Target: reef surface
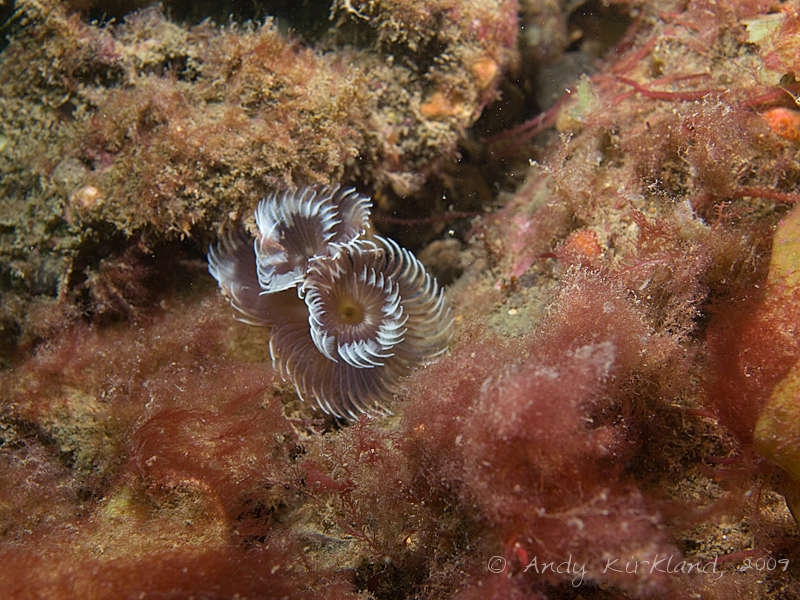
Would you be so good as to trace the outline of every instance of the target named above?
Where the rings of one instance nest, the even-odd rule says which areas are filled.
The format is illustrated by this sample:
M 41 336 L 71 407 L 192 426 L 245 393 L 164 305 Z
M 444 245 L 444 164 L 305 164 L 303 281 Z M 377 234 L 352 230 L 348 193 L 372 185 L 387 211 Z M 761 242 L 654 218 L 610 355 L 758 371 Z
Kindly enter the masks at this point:
M 0 587 L 7 598 L 503 598 L 794 598 L 800 593 L 800 341 L 800 11 L 790 2 L 556 2 L 545 0 L 166 3 L 24 0 L 3 9 L 0 71 Z M 204 254 L 231 221 L 252 230 L 257 201 L 277 189 L 314 184 L 354 186 L 373 198 L 373 230 L 409 246 L 446 287 L 455 333 L 448 353 L 404 378 L 389 406 L 395 414 L 345 423 L 317 412 L 272 371 L 268 359 L 269 330 L 239 323 L 208 272 Z

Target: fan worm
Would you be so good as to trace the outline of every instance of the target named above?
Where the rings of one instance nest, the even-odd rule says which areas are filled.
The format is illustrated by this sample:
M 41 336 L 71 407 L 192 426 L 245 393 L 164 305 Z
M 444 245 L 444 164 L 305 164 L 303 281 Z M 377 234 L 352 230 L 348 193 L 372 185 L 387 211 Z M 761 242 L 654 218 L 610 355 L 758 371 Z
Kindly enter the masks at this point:
M 253 241 L 242 231 L 227 235 L 208 252 L 209 269 L 243 322 L 271 327 L 269 348 L 273 366 L 285 380 L 291 381 L 301 399 L 314 401 L 325 412 L 351 421 L 363 414 L 390 414 L 385 404 L 397 388 L 400 379 L 416 367 L 446 351 L 453 320 L 440 286 L 414 255 L 391 240 L 369 233 L 370 200 L 349 187 L 309 187 L 273 194 L 259 203 L 255 215 L 258 232 Z

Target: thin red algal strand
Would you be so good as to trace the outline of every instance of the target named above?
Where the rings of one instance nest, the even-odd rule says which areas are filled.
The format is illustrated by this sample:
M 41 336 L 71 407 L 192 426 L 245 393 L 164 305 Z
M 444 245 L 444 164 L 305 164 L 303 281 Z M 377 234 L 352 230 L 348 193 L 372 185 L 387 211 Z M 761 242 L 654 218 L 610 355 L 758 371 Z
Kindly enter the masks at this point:
M 618 76 L 611 78 L 607 76 L 598 76 L 596 82 L 607 81 L 615 81 L 629 84 L 629 82 L 634 84 L 634 89 L 623 92 L 614 97 L 609 103 L 610 106 L 614 106 L 624 100 L 635 95 L 639 91 L 636 87 L 644 88 L 643 84 L 639 84 L 630 79 Z M 707 73 L 693 73 L 689 74 L 675 74 L 662 77 L 651 82 L 649 85 L 662 85 L 672 83 L 708 78 L 711 75 Z M 648 87 L 646 89 L 651 93 L 654 91 Z M 676 92 L 666 92 L 669 93 L 678 93 Z M 681 99 L 674 99 L 679 101 Z
M 800 193 L 781 192 L 773 189 L 748 186 L 741 186 L 733 189 L 729 195 L 736 197 L 750 197 L 766 199 L 792 204 L 800 202 Z
M 731 91 L 730 89 L 711 88 L 698 90 L 690 90 L 673 92 L 664 90 L 654 90 L 626 77 L 617 76 L 616 80 L 633 88 L 637 92 L 648 99 L 684 102 L 689 102 L 701 100 L 711 95 L 716 95 L 720 96 Z
M 800 106 L 800 98 L 796 95 L 800 92 L 800 88 L 796 83 L 789 86 L 779 86 L 767 88 L 768 91 L 747 100 L 742 105 L 747 108 L 754 108 L 758 107 L 765 108 L 782 103 L 787 97 L 791 98 L 794 104 Z
M 632 69 L 643 59 L 650 53 L 662 37 L 661 33 L 652 37 L 642 46 L 637 50 L 633 52 L 627 57 L 623 58 L 610 68 L 610 72 L 617 74 L 626 73 Z
M 505 130 L 487 138 L 483 138 L 481 141 L 486 144 L 494 144 L 504 142 L 503 149 L 506 151 L 517 148 L 531 139 L 539 133 L 553 126 L 557 118 L 559 110 L 563 105 L 571 96 L 573 92 L 569 90 L 562 95 L 550 109 L 525 122 L 510 129 Z

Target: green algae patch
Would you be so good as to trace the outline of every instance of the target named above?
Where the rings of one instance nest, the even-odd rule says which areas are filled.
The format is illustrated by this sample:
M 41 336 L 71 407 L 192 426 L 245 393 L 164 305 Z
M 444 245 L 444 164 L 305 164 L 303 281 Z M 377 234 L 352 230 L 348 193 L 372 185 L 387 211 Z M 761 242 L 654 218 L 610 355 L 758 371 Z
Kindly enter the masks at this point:
M 177 547 L 192 550 L 224 544 L 228 531 L 214 497 L 198 486 L 186 485 L 160 490 L 154 495 L 152 491 L 148 494 L 131 486 L 123 485 L 110 496 L 100 503 L 85 540 L 85 550 L 91 555 L 109 560 L 124 556 L 138 555 L 144 558 L 149 554 Z
M 775 387 L 756 424 L 754 438 L 756 449 L 764 456 L 787 471 L 793 479 L 800 480 L 800 360 Z M 782 306 L 794 304 L 795 296 L 800 286 L 800 210 L 795 209 L 780 222 L 774 237 L 767 282 L 775 301 L 775 310 L 779 310 Z
M 768 284 L 784 288 L 784 293 L 790 293 L 800 288 L 800 210 L 795 209 L 781 221 L 774 236 L 768 276 Z
M 799 361 L 784 379 L 777 385 L 757 422 L 754 435 L 755 446 L 759 453 L 788 472 L 792 478 L 800 480 L 800 363 Z

